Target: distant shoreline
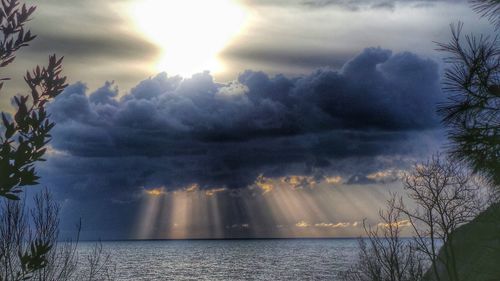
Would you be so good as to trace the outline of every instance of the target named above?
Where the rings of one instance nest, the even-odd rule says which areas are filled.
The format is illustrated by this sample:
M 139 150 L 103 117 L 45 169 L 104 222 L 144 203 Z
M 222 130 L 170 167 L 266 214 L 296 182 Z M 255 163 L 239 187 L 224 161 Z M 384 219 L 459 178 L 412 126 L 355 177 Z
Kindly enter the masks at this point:
M 96 240 L 81 240 L 78 242 L 145 242 L 178 241 L 239 241 L 262 240 L 356 240 L 360 238 L 366 238 L 364 237 L 283 237 L 278 238 L 181 238 L 177 239 L 173 238 L 157 239 L 118 239 Z M 412 239 L 412 237 L 400 237 L 403 239 Z

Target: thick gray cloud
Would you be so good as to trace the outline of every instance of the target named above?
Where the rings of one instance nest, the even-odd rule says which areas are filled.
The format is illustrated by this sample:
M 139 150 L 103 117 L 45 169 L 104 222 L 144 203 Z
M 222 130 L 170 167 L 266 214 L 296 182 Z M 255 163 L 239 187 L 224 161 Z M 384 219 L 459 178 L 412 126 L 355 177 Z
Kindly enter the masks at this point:
M 426 6 L 441 2 L 460 3 L 468 2 L 465 0 L 304 0 L 301 4 L 312 7 L 323 7 L 333 5 L 355 10 L 363 8 L 380 9 L 394 9 L 397 4 L 408 4 L 416 6 Z
M 129 192 L 143 186 L 163 186 L 173 190 L 196 182 L 203 188 L 223 187 L 232 188 L 245 187 L 254 182 L 258 175 L 273 176 L 285 176 L 291 173 L 304 174 L 332 169 L 332 161 L 354 157 L 371 157 L 412 153 L 414 134 L 437 128 L 438 124 L 433 108 L 440 95 L 437 65 L 433 62 L 410 53 L 391 54 L 387 49 L 370 48 L 349 61 L 340 71 L 321 69 L 306 76 L 291 78 L 279 75 L 271 77 L 262 72 L 246 71 L 235 81 L 223 84 L 214 82 L 209 73 L 200 73 L 187 80 L 162 74 L 141 82 L 126 95 L 117 100 L 118 93 L 110 82 L 87 97 L 85 87 L 81 82 L 68 87 L 49 108 L 56 125 L 54 131 L 52 144 L 55 149 L 64 152 L 63 156 L 54 156 L 49 163 L 49 170 L 63 170 L 65 185 L 81 188 L 106 188 L 110 193 Z M 91 182 L 84 179 L 91 174 Z
M 473 12 L 465 1 L 361 0 L 354 1 L 308 0 L 266 0 L 248 1 L 238 1 L 250 15 L 244 29 L 215 56 L 225 69 L 213 74 L 216 80 L 230 81 L 235 79 L 240 71 L 248 68 L 265 70 L 270 73 L 301 75 L 322 66 L 340 66 L 349 57 L 360 51 L 366 46 L 382 45 L 397 51 L 411 50 L 420 54 L 435 55 L 433 41 L 445 41 L 449 39 L 448 24 L 460 20 L 465 22 L 467 28 L 474 32 L 487 31 L 488 21 L 478 21 L 478 15 Z M 47 56 L 52 53 L 65 56 L 64 71 L 71 83 L 81 80 L 86 82 L 93 91 L 107 79 L 119 82 L 121 92 L 125 93 L 141 79 L 157 72 L 158 61 L 162 60 L 162 51 L 165 46 L 159 46 L 150 38 L 141 33 L 126 9 L 136 0 L 120 0 L 100 1 L 92 0 L 70 1 L 57 0 L 37 1 L 31 0 L 27 2 L 39 6 L 32 20 L 28 26 L 38 37 L 28 48 L 24 48 L 14 64 L 10 65 L 4 75 L 13 78 L 4 88 L 4 94 L 0 98 L 0 106 L 7 108 L 11 95 L 26 91 L 22 73 L 38 64 L 46 64 Z M 371 9 L 371 7 L 390 6 L 395 4 L 398 9 L 396 13 L 382 9 Z M 414 6 L 437 3 L 432 9 L 422 9 Z M 163 69 L 170 73 L 177 69 Z M 180 28 L 172 25 L 164 28 Z
M 314 68 L 318 68 L 318 66 L 327 66 L 338 69 L 354 55 L 350 52 L 343 52 L 339 51 L 334 53 L 330 50 L 315 50 L 314 53 L 308 50 L 297 50 L 275 49 L 244 45 L 239 45 L 226 50 L 221 54 L 225 59 L 234 60 L 239 60 L 245 63 L 249 63 L 257 61 L 271 65 L 278 66 L 284 66 L 294 68 L 303 68 L 307 69 Z
M 194 184 L 201 189 L 227 189 L 220 201 L 231 215 L 236 209 L 241 212 L 223 220 L 231 225 L 235 223 L 244 224 L 251 211 L 239 205 L 240 191 L 253 198 L 251 187 L 261 175 L 267 178 L 286 178 L 290 176 L 305 176 L 318 182 L 341 175 L 346 185 L 359 185 L 379 183 L 371 174 L 386 169 L 408 165 L 409 161 L 428 153 L 436 139 L 433 132 L 440 130 L 433 107 L 441 98 L 437 63 L 410 53 L 396 53 L 378 48 L 369 48 L 349 61 L 339 70 L 324 68 L 305 76 L 291 78 L 280 75 L 272 77 L 263 72 L 245 71 L 234 81 L 222 84 L 215 82 L 209 73 L 200 73 L 188 79 L 161 74 L 141 82 L 127 94 L 121 97 L 113 84 L 109 83 L 89 94 L 83 82 L 71 85 L 51 104 L 49 110 L 56 125 L 51 143 L 54 149 L 41 167 L 42 183 L 55 189 L 57 197 L 64 200 L 64 221 L 72 225 L 76 218 L 83 217 L 87 232 L 98 231 L 99 235 L 88 234 L 92 237 L 134 237 L 132 221 L 141 212 L 144 190 L 161 187 L 168 191 L 183 189 Z M 262 225 L 273 222 L 262 219 Z
M 154 72 L 152 66 L 160 55 L 161 49 L 136 32 L 133 24 L 119 7 L 130 1 L 123 0 L 99 1 L 94 0 L 66 1 L 57 0 L 37 1 L 25 1 L 38 7 L 27 27 L 38 37 L 27 47 L 22 49 L 14 63 L 5 69 L 4 76 L 13 78 L 3 91 L 9 94 L 0 96 L 0 106 L 6 106 L 11 95 L 26 91 L 25 84 L 22 76 L 27 69 L 31 69 L 37 65 L 45 65 L 49 54 L 55 54 L 65 57 L 64 64 L 64 74 L 68 76 L 71 83 L 83 79 L 94 89 L 107 79 L 119 81 L 121 87 L 128 89 L 138 81 Z
M 335 6 L 350 9 L 348 10 L 371 9 L 394 9 L 397 4 L 407 4 L 415 6 L 428 6 L 439 2 L 460 3 L 466 3 L 468 0 L 290 0 L 259 0 L 255 1 L 247 1 L 248 4 L 259 5 L 300 5 L 313 8 L 320 8 L 328 6 Z
M 84 58 L 89 59 L 108 58 L 113 57 L 117 59 L 146 60 L 156 56 L 159 51 L 157 47 L 139 38 L 135 38 L 131 36 L 128 38 L 117 36 L 111 38 L 102 34 L 98 35 L 94 35 L 68 34 L 64 35 L 58 34 L 42 34 L 38 40 L 34 43 L 35 51 L 42 54 L 53 53 L 64 55 L 70 54 L 74 58 Z
M 270 212 L 262 202 L 251 206 L 245 213 L 243 195 L 251 197 L 254 190 L 248 188 L 259 176 L 270 177 L 306 176 L 317 179 L 340 176 L 347 189 L 354 190 L 362 184 L 369 189 L 382 182 L 370 175 L 387 168 L 404 168 L 415 157 L 424 157 L 433 147 L 439 126 L 434 113 L 434 106 L 441 96 L 436 63 L 409 53 L 393 53 L 380 49 L 369 49 L 350 59 L 365 46 L 383 45 L 397 51 L 410 49 L 420 54 L 434 55 L 435 42 L 449 39 L 448 23 L 463 19 L 473 32 L 485 30 L 489 24 L 480 23 L 465 1 L 363 0 L 271 0 L 241 1 L 253 16 L 244 31 L 218 54 L 227 71 L 224 75 L 203 73 L 184 79 L 163 74 L 143 81 L 130 90 L 131 86 L 154 71 L 162 49 L 136 32 L 133 21 L 118 7 L 133 0 L 83 1 L 48 0 L 35 2 L 39 7 L 30 27 L 40 37 L 24 50 L 7 74 L 15 79 L 8 84 L 8 93 L 16 93 L 24 83 L 18 74 L 38 63 L 44 63 L 49 52 L 65 56 L 65 73 L 72 83 L 79 80 L 87 82 L 72 84 L 51 106 L 50 111 L 56 122 L 49 161 L 40 166 L 43 184 L 55 189 L 57 198 L 63 199 L 63 219 L 72 226 L 77 217 L 84 217 L 84 231 L 110 231 L 128 237 L 133 219 L 140 211 L 145 189 L 163 187 L 167 190 L 175 190 L 197 183 L 201 189 L 227 187 L 219 203 L 228 226 L 246 224 L 249 215 L 258 213 L 259 221 L 265 225 Z M 324 205 L 353 204 L 331 212 L 331 222 L 337 222 L 334 214 L 343 211 L 351 213 L 356 204 L 338 194 L 338 202 L 328 201 Z M 111 82 L 94 91 L 106 79 L 119 81 L 120 93 Z M 265 69 L 265 72 L 245 71 L 235 79 L 237 73 L 248 68 Z M 269 73 L 299 74 L 294 78 Z M 4 95 L 0 103 L 6 105 L 9 97 Z M 227 82 L 222 84 L 214 81 L 223 77 Z M 310 72 L 323 65 L 328 67 Z

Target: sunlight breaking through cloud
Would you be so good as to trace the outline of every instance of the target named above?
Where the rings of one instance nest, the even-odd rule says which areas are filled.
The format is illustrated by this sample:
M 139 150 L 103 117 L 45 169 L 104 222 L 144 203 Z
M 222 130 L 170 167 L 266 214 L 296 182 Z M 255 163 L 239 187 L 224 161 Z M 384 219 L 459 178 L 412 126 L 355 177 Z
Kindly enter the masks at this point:
M 136 237 L 142 239 L 179 238 L 200 238 L 208 236 L 213 238 L 236 237 L 305 237 L 356 236 L 362 234 L 361 221 L 366 218 L 375 225 L 379 225 L 376 214 L 372 210 L 378 206 L 382 207 L 387 197 L 377 189 L 377 185 L 369 185 L 369 188 L 340 184 L 342 176 L 326 176 L 318 177 L 294 176 L 270 178 L 261 175 L 255 180 L 255 184 L 247 188 L 234 190 L 224 188 L 203 189 L 197 184 L 192 184 L 171 192 L 166 192 L 163 187 L 145 189 L 141 200 L 142 208 L 137 220 Z M 391 187 L 396 190 L 401 187 L 397 184 Z M 407 222 L 401 222 L 401 226 L 405 226 Z
M 125 9 L 137 31 L 158 46 L 162 51 L 161 57 L 157 61 L 156 71 L 168 71 L 174 74 L 188 77 L 200 71 L 209 70 L 215 73 L 223 71 L 225 67 L 218 57 L 220 53 L 245 27 L 248 13 L 246 9 L 235 0 L 214 0 L 208 1 L 202 0 L 165 1 L 159 0 L 143 0 L 139 1 L 131 1 Z

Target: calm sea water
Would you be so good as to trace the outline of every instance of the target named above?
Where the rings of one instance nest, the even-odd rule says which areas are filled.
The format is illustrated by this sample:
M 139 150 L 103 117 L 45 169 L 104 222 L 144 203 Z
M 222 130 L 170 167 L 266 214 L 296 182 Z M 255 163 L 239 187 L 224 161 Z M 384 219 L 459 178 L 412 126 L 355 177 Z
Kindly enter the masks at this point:
M 358 248 L 356 239 L 281 239 L 279 240 L 192 240 L 103 242 L 104 248 L 112 253 L 116 269 L 117 280 L 240 280 L 337 280 L 337 274 L 341 271 L 346 270 L 356 257 Z M 89 251 L 94 243 L 84 242 L 79 245 L 81 254 Z

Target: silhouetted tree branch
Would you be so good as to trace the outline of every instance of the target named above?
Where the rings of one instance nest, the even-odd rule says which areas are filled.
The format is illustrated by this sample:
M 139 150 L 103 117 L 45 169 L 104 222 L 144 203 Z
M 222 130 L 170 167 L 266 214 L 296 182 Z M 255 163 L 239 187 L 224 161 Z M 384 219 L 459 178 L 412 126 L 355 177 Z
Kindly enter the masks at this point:
M 497 29 L 500 28 L 500 0 L 471 0 L 472 5 L 474 10 L 480 14 L 480 15 L 489 19 L 495 25 Z
M 12 119 L 6 112 L 1 112 L 2 124 L 0 131 L 0 196 L 15 200 L 19 200 L 18 194 L 22 191 L 21 187 L 37 184 L 38 177 L 35 170 L 34 164 L 38 161 L 44 161 L 43 157 L 46 151 L 46 146 L 50 139 L 50 131 L 55 124 L 49 120 L 45 107 L 47 103 L 61 93 L 66 86 L 66 77 L 61 76 L 62 66 L 62 59 L 52 55 L 49 59 L 48 66 L 42 68 L 38 66 L 31 72 L 27 72 L 24 78 L 30 90 L 30 95 L 14 96 L 14 102 L 17 109 Z M 16 51 L 25 46 L 35 38 L 29 31 L 25 31 L 24 26 L 34 11 L 36 7 L 28 7 L 16 0 L 1 0 L 0 5 L 0 29 L 2 37 L 0 37 L 0 68 L 7 66 L 14 60 Z M 1 78 L 6 81 L 9 78 Z
M 417 251 L 416 244 L 411 240 L 402 238 L 401 233 L 404 226 L 406 225 L 405 216 L 397 202 L 395 194 L 387 201 L 387 209 L 379 211 L 379 217 L 382 221 L 375 227 L 367 226 L 365 221 L 363 224 L 367 239 L 359 238 L 359 244 L 360 250 L 357 263 L 349 270 L 341 275 L 342 280 L 359 281 L 420 281 L 424 273 L 425 261 Z
M 418 207 L 414 210 L 409 210 L 402 201 L 398 207 L 401 212 L 406 215 L 416 235 L 415 240 L 419 251 L 426 255 L 431 263 L 431 272 L 437 280 L 459 280 L 454 250 L 452 246 L 453 232 L 460 226 L 470 221 L 479 214 L 484 206 L 479 196 L 479 188 L 476 184 L 471 173 L 461 165 L 435 154 L 427 163 L 415 165 L 414 170 L 404 176 L 404 185 L 409 197 Z
M 0 38 L 0 67 L 4 67 L 13 62 L 15 58 L 15 53 L 21 48 L 27 46 L 29 42 L 33 40 L 36 36 L 31 34 L 29 30 L 25 32 L 24 25 L 30 20 L 30 16 L 34 13 L 36 7 L 32 6 L 20 5 L 19 0 L 2 0 L 0 3 L 0 34 L 2 35 Z M 8 78 L 1 78 L 0 81 L 4 80 L 8 80 Z M 2 87 L 3 83 L 0 83 L 0 88 Z
M 442 115 L 444 124 L 448 127 L 448 135 L 451 143 L 449 152 L 455 159 L 469 164 L 475 171 L 484 175 L 495 185 L 500 185 L 500 49 L 497 37 L 493 38 L 487 36 L 461 35 L 462 26 L 460 22 L 456 27 L 452 26 L 452 40 L 448 43 L 439 43 L 439 50 L 450 54 L 446 61 L 449 66 L 445 74 L 445 89 L 449 94 L 448 101 L 440 105 L 438 112 Z
M 34 207 L 29 209 L 20 201 L 2 199 L 0 218 L 0 281 L 27 280 L 50 281 L 74 281 L 86 280 L 90 281 L 105 280 L 113 280 L 113 263 L 111 259 L 111 255 L 104 250 L 101 243 L 96 243 L 87 255 L 79 255 L 77 249 L 81 224 L 78 223 L 76 240 L 63 242 L 59 242 L 59 217 L 60 207 L 53 199 L 49 192 L 45 189 L 34 197 Z M 79 257 L 84 257 L 84 261 L 78 261 Z

